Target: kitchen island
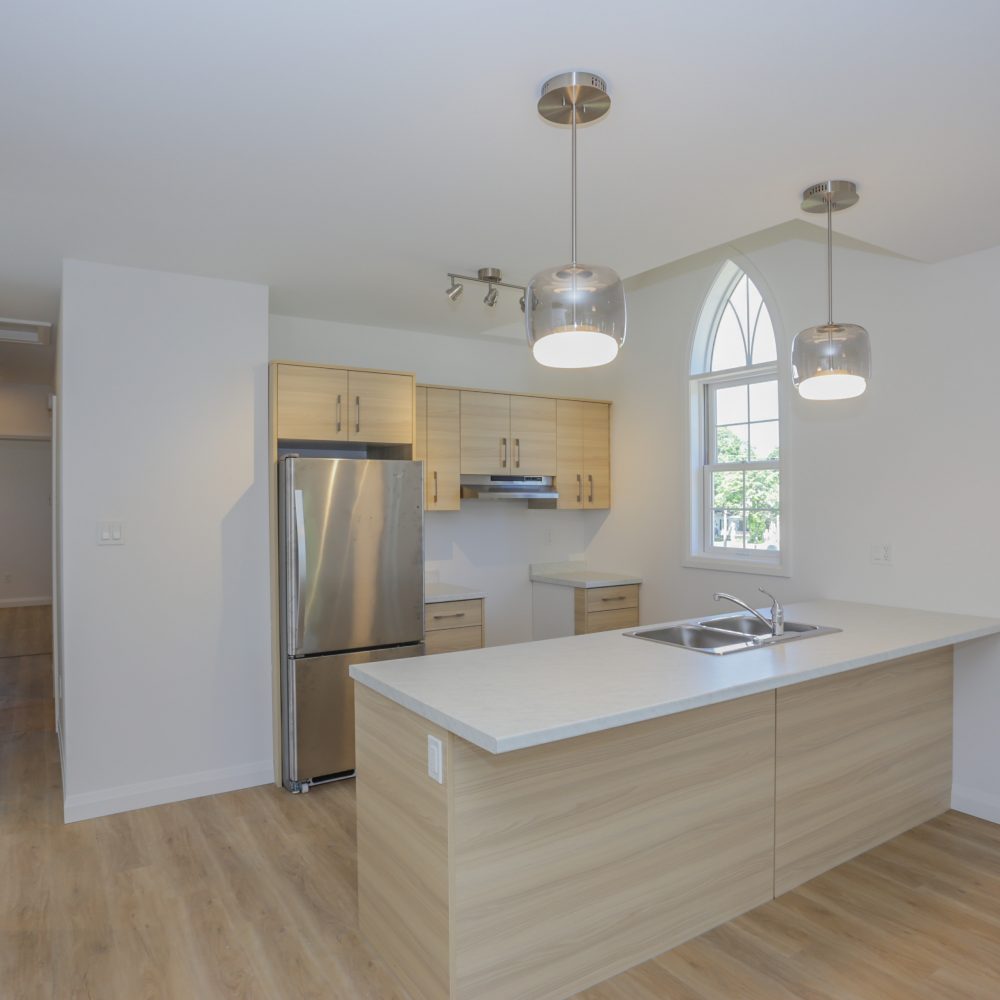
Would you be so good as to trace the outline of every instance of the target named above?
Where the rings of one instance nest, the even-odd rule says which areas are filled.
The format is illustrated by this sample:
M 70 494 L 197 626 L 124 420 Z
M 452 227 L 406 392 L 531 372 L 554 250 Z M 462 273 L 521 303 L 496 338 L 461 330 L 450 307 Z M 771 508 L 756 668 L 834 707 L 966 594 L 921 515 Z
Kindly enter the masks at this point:
M 362 930 L 416 998 L 563 998 L 680 943 L 949 808 L 951 779 L 952 645 L 1000 631 L 1000 620 L 824 601 L 788 606 L 788 619 L 841 628 L 841 632 L 720 657 L 607 633 L 354 667 L 357 709 L 359 906 Z M 441 742 L 440 782 L 428 774 L 428 740 Z

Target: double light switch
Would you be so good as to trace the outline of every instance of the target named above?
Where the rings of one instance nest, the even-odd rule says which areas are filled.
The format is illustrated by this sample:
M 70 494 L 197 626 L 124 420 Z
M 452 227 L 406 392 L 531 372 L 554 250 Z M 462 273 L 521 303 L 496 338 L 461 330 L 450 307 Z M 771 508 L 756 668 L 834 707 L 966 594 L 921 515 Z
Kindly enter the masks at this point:
M 98 522 L 97 529 L 97 545 L 120 545 L 124 544 L 123 522 L 117 521 L 107 521 L 105 522 Z

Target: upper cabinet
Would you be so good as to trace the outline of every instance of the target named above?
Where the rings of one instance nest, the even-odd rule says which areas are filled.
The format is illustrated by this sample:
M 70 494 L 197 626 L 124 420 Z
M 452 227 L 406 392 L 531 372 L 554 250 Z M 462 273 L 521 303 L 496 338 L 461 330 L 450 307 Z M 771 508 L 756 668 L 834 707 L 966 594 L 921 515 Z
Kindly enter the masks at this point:
M 418 386 L 416 401 L 417 420 L 414 459 L 425 461 L 425 510 L 460 510 L 460 486 L 459 473 L 461 453 L 460 390 Z
M 527 396 L 510 396 L 510 425 L 512 472 L 516 475 L 555 475 L 557 466 L 557 423 L 556 418 L 557 400 L 550 398 Z
M 461 395 L 461 470 L 462 474 L 501 475 L 554 475 L 556 471 L 556 399 L 462 390 Z
M 605 509 L 610 507 L 610 404 L 599 402 L 559 399 L 556 404 L 557 420 L 557 477 L 556 484 L 559 494 L 558 509 Z
M 347 441 L 386 444 L 412 444 L 414 439 L 414 376 L 405 374 L 335 368 L 313 365 L 277 364 L 276 436 L 280 439 L 325 442 Z

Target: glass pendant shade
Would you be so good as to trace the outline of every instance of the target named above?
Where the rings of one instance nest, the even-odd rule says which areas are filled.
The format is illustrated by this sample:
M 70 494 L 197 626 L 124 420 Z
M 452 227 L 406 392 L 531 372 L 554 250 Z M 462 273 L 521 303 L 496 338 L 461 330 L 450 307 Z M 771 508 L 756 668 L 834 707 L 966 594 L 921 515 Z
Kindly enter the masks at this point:
M 527 338 L 536 361 L 545 366 L 561 368 L 582 368 L 599 366 L 613 361 L 625 340 L 626 310 L 624 290 L 621 280 L 613 269 L 598 265 L 566 264 L 559 267 L 546 269 L 536 274 L 528 285 L 525 310 Z
M 795 337 L 792 350 L 792 368 L 793 382 L 802 398 L 812 400 L 831 400 L 853 398 L 865 392 L 871 371 L 870 341 L 868 333 L 863 327 L 852 324 L 826 324 L 805 329 Z

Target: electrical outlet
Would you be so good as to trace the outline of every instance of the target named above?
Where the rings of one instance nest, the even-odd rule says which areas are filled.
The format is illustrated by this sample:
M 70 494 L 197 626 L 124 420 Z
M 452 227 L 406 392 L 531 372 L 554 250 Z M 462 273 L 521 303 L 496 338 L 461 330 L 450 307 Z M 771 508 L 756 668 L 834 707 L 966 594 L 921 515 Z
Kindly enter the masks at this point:
M 880 565 L 892 565 L 892 548 L 890 543 L 880 543 L 871 546 L 871 562 Z
M 428 765 L 428 776 L 439 783 L 443 784 L 443 745 L 441 740 L 429 734 L 428 733 L 427 741 Z

